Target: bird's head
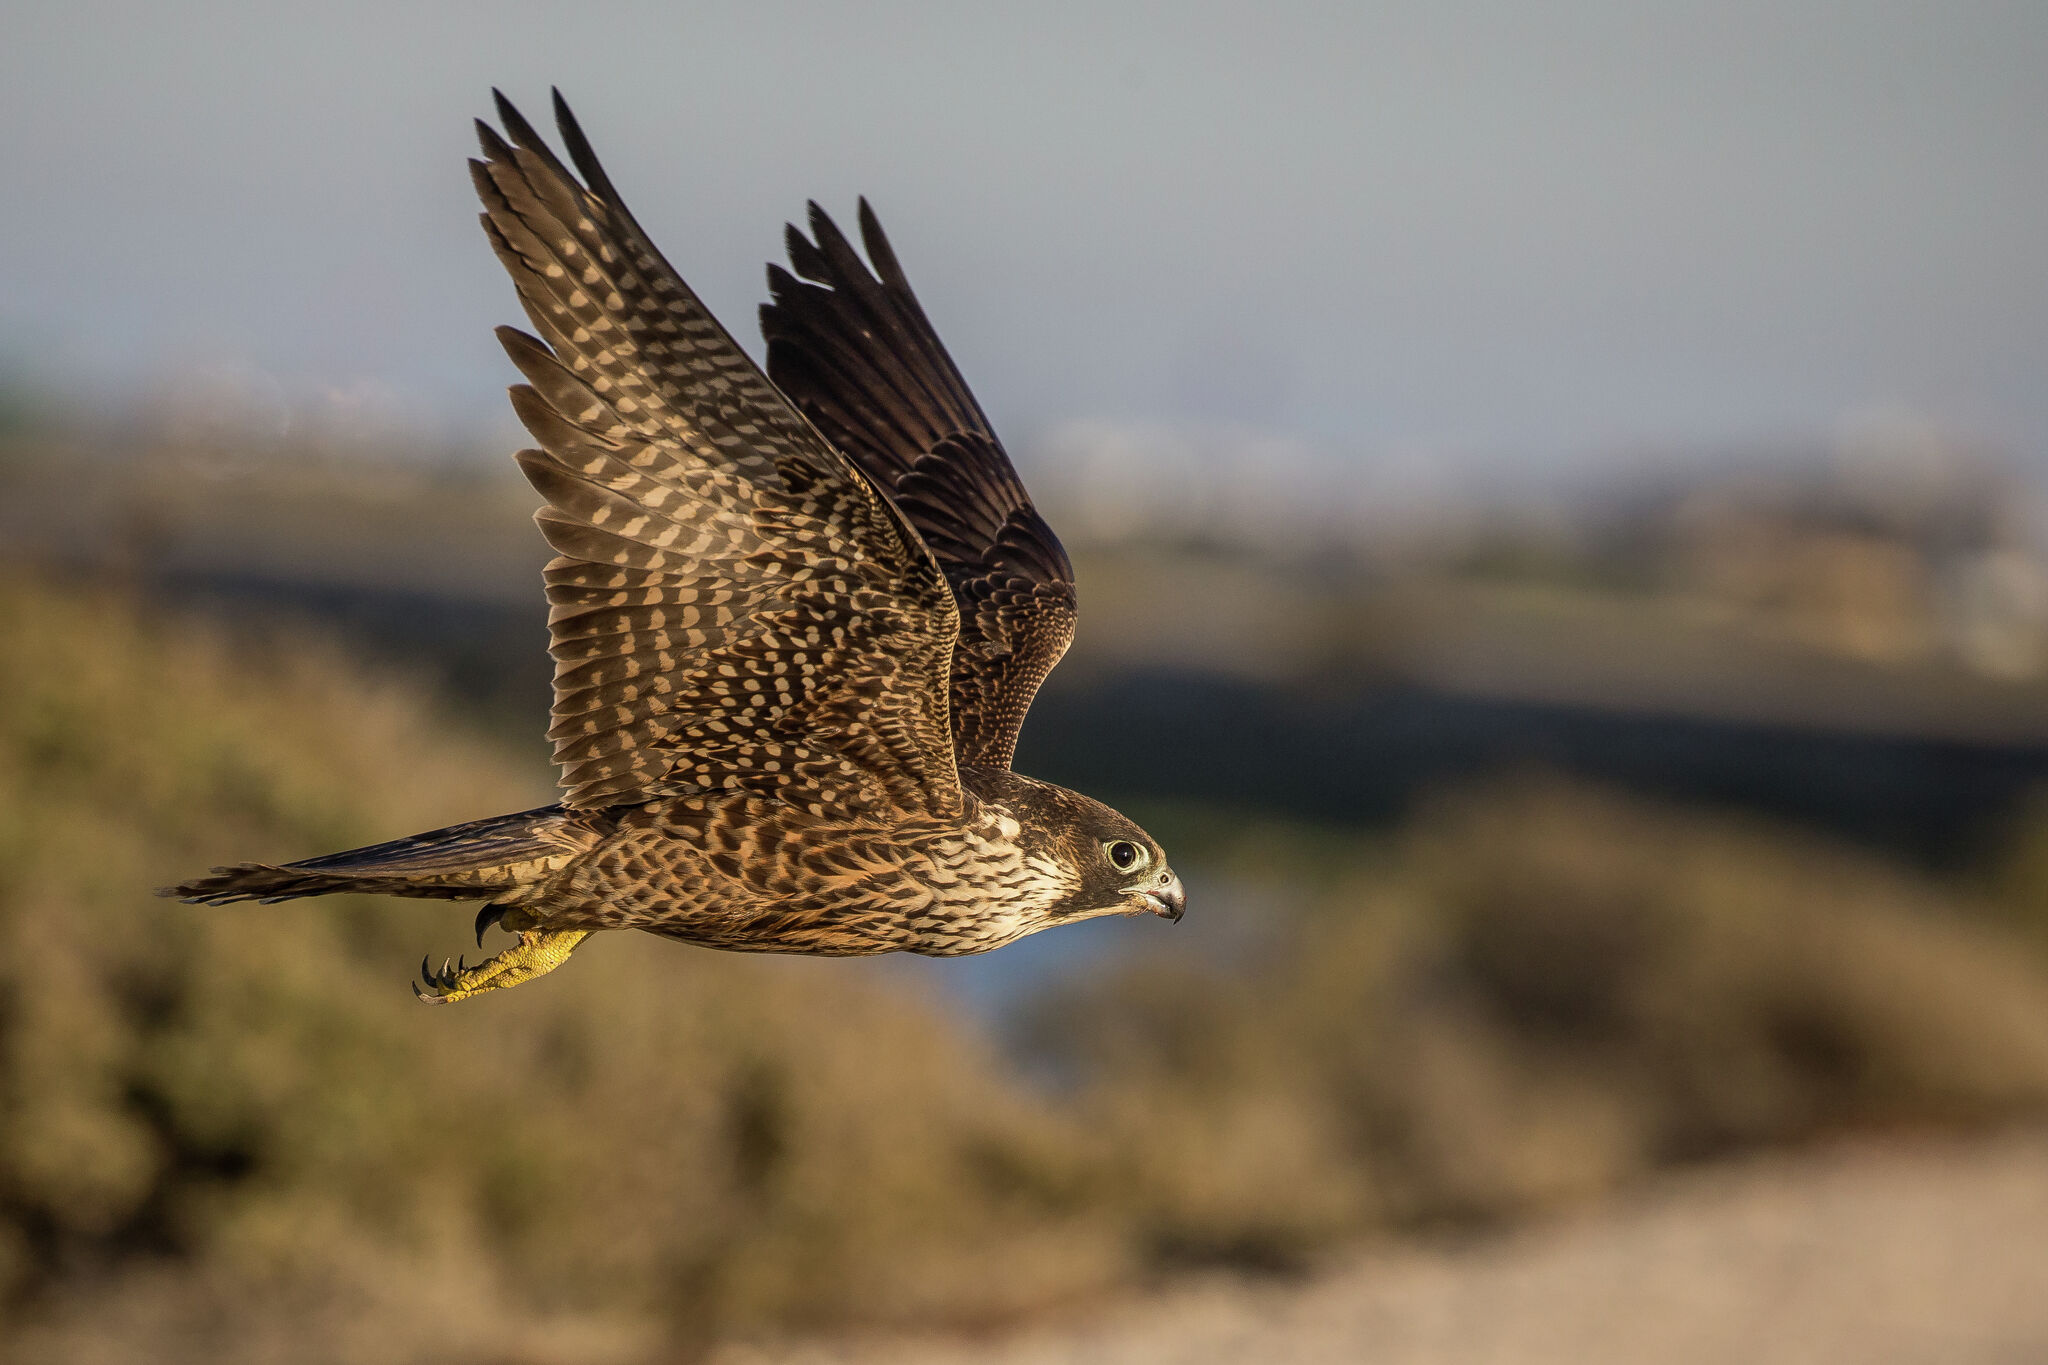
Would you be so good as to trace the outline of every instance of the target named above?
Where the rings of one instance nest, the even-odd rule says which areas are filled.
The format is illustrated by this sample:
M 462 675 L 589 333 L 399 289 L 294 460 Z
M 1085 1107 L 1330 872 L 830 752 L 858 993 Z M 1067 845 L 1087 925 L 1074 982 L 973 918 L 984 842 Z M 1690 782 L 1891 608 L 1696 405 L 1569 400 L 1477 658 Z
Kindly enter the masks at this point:
M 1004 774 L 1024 790 L 1006 793 L 1011 799 L 1003 803 L 1018 813 L 1028 854 L 1057 871 L 1063 894 L 1046 911 L 1050 923 L 1116 914 L 1153 914 L 1178 922 L 1185 909 L 1185 892 L 1160 845 L 1135 822 L 1099 801 L 1065 789 Z
M 1159 844 L 1134 823 L 1105 806 L 1102 813 L 1110 818 L 1091 829 L 1092 840 L 1081 842 L 1076 857 L 1083 887 L 1073 901 L 1073 913 L 1083 917 L 1106 913 L 1155 914 L 1175 922 L 1182 918 L 1186 898 L 1180 878 L 1171 869 Z

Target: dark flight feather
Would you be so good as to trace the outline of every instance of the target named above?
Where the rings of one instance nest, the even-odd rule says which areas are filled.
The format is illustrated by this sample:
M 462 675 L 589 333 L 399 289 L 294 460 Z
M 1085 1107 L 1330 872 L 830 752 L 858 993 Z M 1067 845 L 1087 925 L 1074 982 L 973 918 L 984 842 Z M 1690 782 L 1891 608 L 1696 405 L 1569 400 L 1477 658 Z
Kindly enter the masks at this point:
M 761 309 L 769 375 L 826 437 L 886 489 L 938 559 L 958 604 L 961 633 L 951 672 L 953 730 L 960 763 L 1007 769 L 1025 713 L 1041 683 L 1072 641 L 1077 605 L 1071 564 L 1055 535 L 1038 514 L 980 407 L 927 319 L 869 205 L 862 199 L 858 213 L 866 264 L 827 214 L 811 204 L 809 238 L 792 225 L 785 233 L 793 274 L 771 264 L 768 273 L 772 301 Z

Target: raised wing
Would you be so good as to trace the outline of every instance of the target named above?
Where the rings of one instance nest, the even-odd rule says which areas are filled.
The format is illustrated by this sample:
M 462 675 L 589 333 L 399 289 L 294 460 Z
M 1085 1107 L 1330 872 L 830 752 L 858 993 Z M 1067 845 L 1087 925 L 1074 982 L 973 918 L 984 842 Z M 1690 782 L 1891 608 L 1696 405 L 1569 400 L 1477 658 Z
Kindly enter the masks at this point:
M 937 556 L 958 603 L 961 627 L 951 673 L 953 728 L 960 763 L 1008 768 L 1022 721 L 1040 684 L 1073 640 L 1077 602 L 1071 565 L 1057 538 L 1036 511 L 991 427 L 923 313 L 868 203 L 861 201 L 858 218 L 871 272 L 827 214 L 810 205 L 811 240 L 793 226 L 787 230 L 787 249 L 798 279 L 773 264 L 768 268 L 772 301 L 761 309 L 769 375 L 828 439 L 885 488 Z
M 558 556 L 545 569 L 556 683 L 551 734 L 569 806 L 592 807 L 696 790 L 749 789 L 820 813 L 886 806 L 946 812 L 960 796 L 947 716 L 947 681 L 958 615 L 937 564 L 885 498 L 791 408 L 654 248 L 623 205 L 558 92 L 555 117 L 581 183 L 501 94 L 496 103 L 508 140 L 479 122 L 484 158 L 471 164 L 487 231 L 540 337 L 501 328 L 499 337 L 529 383 L 511 390 L 515 410 L 541 447 L 517 458 L 547 504 L 535 518 Z

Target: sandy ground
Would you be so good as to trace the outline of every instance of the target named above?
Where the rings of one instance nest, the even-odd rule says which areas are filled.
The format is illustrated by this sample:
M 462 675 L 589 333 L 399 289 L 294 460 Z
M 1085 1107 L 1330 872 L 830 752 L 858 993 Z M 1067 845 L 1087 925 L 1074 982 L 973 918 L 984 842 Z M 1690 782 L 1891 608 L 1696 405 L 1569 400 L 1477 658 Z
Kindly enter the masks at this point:
M 1220 1365 L 1225 1362 L 1549 1365 L 1555 1363 L 1854 1362 L 1858 1365 L 2026 1365 L 2048 1361 L 2048 1132 L 1965 1143 L 1899 1139 L 1696 1172 L 1624 1201 L 1515 1233 L 1457 1246 L 1391 1248 L 1360 1256 L 1303 1285 L 1199 1282 L 1083 1319 L 1042 1325 L 1010 1337 L 963 1342 L 897 1340 L 776 1350 L 737 1347 L 719 1355 L 719 1365 Z

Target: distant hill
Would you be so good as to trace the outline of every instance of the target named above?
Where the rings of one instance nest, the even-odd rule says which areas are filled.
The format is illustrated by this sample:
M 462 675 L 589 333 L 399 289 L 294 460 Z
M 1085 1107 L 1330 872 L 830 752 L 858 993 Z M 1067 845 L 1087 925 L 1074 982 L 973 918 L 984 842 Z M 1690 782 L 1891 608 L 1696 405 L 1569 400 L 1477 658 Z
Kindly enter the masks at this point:
M 1436 786 L 1538 765 L 1668 797 L 1787 817 L 1940 868 L 1981 860 L 2048 776 L 2048 682 L 2024 670 L 2028 565 L 2021 492 L 1961 466 L 1939 478 L 1868 480 L 1754 471 L 1591 498 L 1579 509 L 1417 529 L 1383 553 L 1307 548 L 1279 534 L 1262 549 L 1191 543 L 1080 544 L 1076 556 L 1084 607 L 1078 641 L 1024 731 L 1023 756 L 1041 774 L 1141 802 L 1191 797 L 1344 824 L 1386 825 Z M 375 668 L 408 673 L 539 763 L 550 675 L 537 573 L 547 554 L 528 519 L 534 498 L 505 461 L 431 461 L 282 441 L 91 440 L 48 432 L 0 439 L 0 540 L 15 557 L 120 583 L 170 609 L 203 612 L 249 633 L 293 622 L 338 637 Z

